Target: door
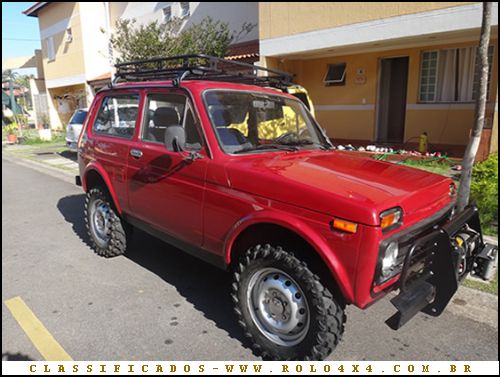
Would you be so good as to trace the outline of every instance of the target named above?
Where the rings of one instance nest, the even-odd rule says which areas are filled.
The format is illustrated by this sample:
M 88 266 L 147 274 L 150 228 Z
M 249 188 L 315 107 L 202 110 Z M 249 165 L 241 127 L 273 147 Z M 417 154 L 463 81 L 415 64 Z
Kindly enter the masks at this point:
M 408 76 L 408 69 L 409 57 L 398 57 L 396 58 L 387 58 L 381 60 L 378 100 L 377 107 L 377 133 L 376 137 L 378 142 L 401 143 L 404 141 L 404 133 L 406 109 L 406 100 Z
M 96 161 L 103 167 L 111 181 L 114 190 L 119 204 L 124 211 L 127 211 L 127 163 L 130 148 L 135 144 L 133 140 L 138 120 L 138 112 L 140 101 L 140 92 L 127 91 L 122 93 L 118 92 L 114 92 L 108 95 L 104 94 L 101 98 L 98 112 L 93 122 L 91 130 L 92 137 L 88 139 L 89 148 L 87 149 L 94 155 L 90 158 Z
M 203 239 L 202 208 L 205 185 L 205 175 L 208 159 L 191 103 L 183 91 L 173 89 L 168 92 L 156 92 L 147 94 L 138 144 L 130 151 L 128 168 L 129 184 L 128 197 L 132 215 L 164 233 L 193 245 L 201 246 Z M 185 143 L 181 140 L 185 152 L 184 156 L 180 153 L 167 148 L 165 142 L 169 135 L 179 135 L 180 130 L 185 136 Z M 189 151 L 196 151 L 202 157 L 195 160 L 185 159 Z

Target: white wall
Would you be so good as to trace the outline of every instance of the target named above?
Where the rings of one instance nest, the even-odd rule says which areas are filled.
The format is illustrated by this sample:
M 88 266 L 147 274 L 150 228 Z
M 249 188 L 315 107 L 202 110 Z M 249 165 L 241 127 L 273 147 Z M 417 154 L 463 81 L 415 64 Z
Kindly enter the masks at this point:
M 258 2 L 190 2 L 190 16 L 186 18 L 182 27 L 185 28 L 198 23 L 204 18 L 209 16 L 216 20 L 220 20 L 229 24 L 229 28 L 237 33 L 240 31 L 244 23 L 250 23 L 255 25 L 251 32 L 241 37 L 235 43 L 249 41 L 258 39 Z M 162 23 L 163 19 L 163 8 L 169 5 L 172 7 L 172 16 L 178 16 L 180 11 L 180 2 L 110 2 L 111 10 L 111 20 L 113 26 L 118 18 L 136 19 L 138 24 L 144 24 L 156 20 Z
M 79 2 L 83 43 L 85 70 L 85 80 L 91 80 L 103 74 L 110 72 L 110 66 L 108 56 L 108 45 L 106 33 L 100 30 L 106 31 L 106 26 L 105 11 L 103 2 Z

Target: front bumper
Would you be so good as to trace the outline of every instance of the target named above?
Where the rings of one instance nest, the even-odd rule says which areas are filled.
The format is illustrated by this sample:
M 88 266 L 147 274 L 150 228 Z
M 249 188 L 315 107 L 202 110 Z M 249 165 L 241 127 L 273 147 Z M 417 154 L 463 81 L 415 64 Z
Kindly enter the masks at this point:
M 397 330 L 407 322 L 420 311 L 433 316 L 439 316 L 443 311 L 457 290 L 460 283 L 468 273 L 473 272 L 484 277 L 490 270 L 497 253 L 497 248 L 484 243 L 481 231 L 478 210 L 475 206 L 468 206 L 465 210 L 443 224 L 434 226 L 429 232 L 415 239 L 405 258 L 399 281 L 400 294 L 390 301 L 399 310 L 385 322 L 391 328 Z M 454 238 L 466 227 L 472 235 L 467 241 L 469 244 L 463 246 L 467 252 L 459 253 Z

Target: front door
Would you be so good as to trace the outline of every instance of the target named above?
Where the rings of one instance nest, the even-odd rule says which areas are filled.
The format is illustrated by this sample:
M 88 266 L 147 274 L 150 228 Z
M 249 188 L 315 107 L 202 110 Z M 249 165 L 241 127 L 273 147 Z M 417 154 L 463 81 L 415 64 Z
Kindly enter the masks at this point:
M 155 228 L 171 236 L 197 246 L 201 246 L 203 239 L 202 216 L 202 208 L 205 185 L 205 176 L 208 160 L 191 103 L 183 91 L 173 89 L 168 92 L 160 91 L 147 94 L 139 139 L 136 147 L 130 151 L 128 177 L 129 175 L 129 205 L 134 216 Z M 165 142 L 174 129 L 178 132 L 183 128 L 186 136 L 184 147 L 186 151 L 196 150 L 202 157 L 193 161 L 187 159 L 179 153 L 167 148 Z
M 398 57 L 396 58 L 388 58 L 380 60 L 380 76 L 378 97 L 377 110 L 377 133 L 376 137 L 378 142 L 398 143 L 402 143 L 404 138 L 404 133 L 406 109 L 406 99 L 408 76 L 408 67 L 409 57 Z

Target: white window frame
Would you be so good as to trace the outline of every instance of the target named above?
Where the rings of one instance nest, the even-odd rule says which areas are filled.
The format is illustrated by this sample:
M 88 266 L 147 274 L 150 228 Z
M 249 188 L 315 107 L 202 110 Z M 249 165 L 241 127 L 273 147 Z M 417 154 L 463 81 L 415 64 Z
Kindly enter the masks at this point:
M 341 85 L 345 83 L 345 79 L 347 68 L 347 63 L 343 62 L 341 63 L 336 63 L 328 64 L 327 66 L 327 70 L 323 82 L 327 85 Z M 328 75 L 331 66 L 341 66 L 339 65 L 344 65 L 344 70 L 341 78 L 337 80 L 327 80 Z
M 56 57 L 55 50 L 54 42 L 54 38 L 51 36 L 46 39 L 47 47 L 47 58 L 49 62 L 54 61 Z

